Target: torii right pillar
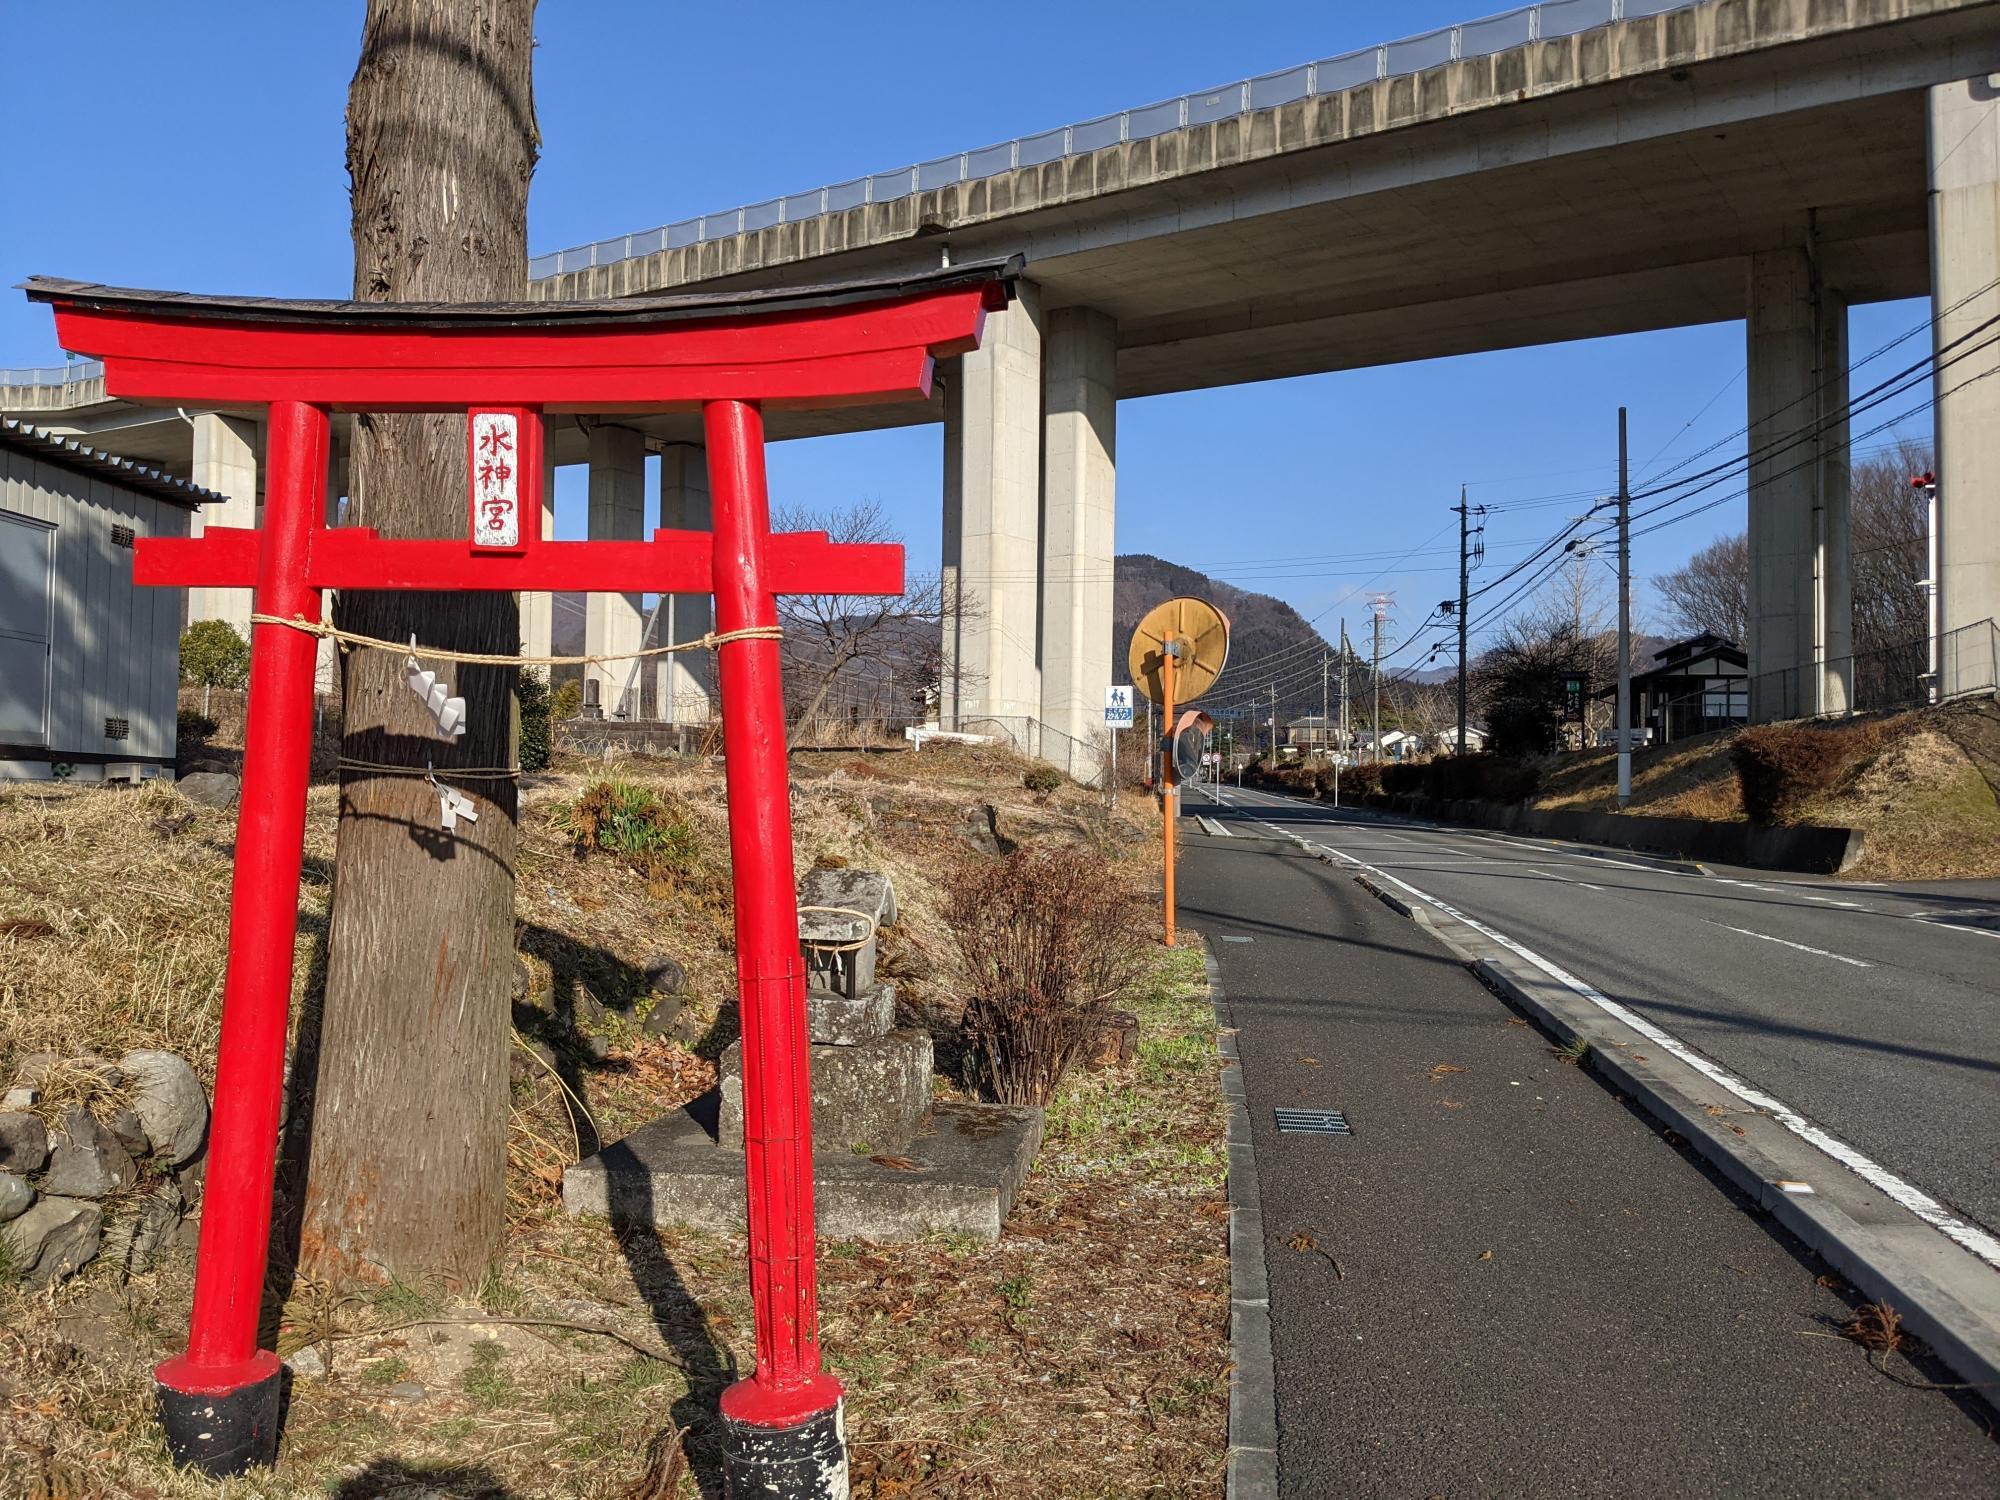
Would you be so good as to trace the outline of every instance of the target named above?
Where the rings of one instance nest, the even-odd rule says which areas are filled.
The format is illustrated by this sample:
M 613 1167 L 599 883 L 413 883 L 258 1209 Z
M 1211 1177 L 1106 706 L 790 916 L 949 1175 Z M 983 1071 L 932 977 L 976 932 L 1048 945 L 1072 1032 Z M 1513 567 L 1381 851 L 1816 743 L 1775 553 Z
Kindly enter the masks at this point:
M 1954 692 L 1953 631 L 2000 617 L 2000 381 L 1984 378 L 2000 370 L 2000 328 L 1982 327 L 2000 314 L 2000 128 L 2000 73 L 1933 87 L 1928 94 L 1931 259 L 1934 320 L 1939 539 L 1940 692 Z M 1992 648 L 1990 635 L 1979 656 Z

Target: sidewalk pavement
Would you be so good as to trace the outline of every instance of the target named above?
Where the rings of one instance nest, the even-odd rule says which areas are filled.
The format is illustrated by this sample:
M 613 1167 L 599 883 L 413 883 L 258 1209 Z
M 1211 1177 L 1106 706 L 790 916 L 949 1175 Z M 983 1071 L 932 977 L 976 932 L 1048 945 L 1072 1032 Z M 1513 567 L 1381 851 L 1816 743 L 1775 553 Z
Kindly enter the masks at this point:
M 2000 1492 L 2000 1451 L 1980 1407 L 1962 1394 L 1918 1388 L 1950 1376 L 1892 1354 L 1878 1366 L 1838 1332 L 1852 1304 L 1821 1263 L 1590 1076 L 1570 1064 L 1419 927 L 1393 914 L 1344 875 L 1275 838 L 1205 836 L 1186 824 L 1182 924 L 1203 933 L 1221 973 L 1252 1124 L 1269 1274 L 1281 1494 L 1301 1500 L 1337 1495 L 1991 1495 Z M 1276 1108 L 1343 1110 L 1353 1136 L 1278 1133 Z

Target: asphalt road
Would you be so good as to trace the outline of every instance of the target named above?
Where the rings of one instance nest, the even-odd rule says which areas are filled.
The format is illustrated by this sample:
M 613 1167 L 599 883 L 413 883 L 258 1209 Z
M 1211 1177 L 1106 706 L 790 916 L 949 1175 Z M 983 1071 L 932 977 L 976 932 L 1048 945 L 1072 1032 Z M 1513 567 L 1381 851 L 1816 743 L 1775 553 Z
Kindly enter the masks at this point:
M 1282 1494 L 1292 1500 L 1333 1496 L 1615 1495 L 1990 1495 L 2000 1492 L 2000 1447 L 1962 1398 L 1900 1385 L 1834 1332 L 1849 1310 L 1804 1251 L 1746 1211 L 1730 1190 L 1582 1071 L 1568 1065 L 1421 929 L 1369 897 L 1345 874 L 1244 823 L 1232 838 L 1203 836 L 1189 821 L 1182 875 L 1182 921 L 1209 940 L 1237 1032 L 1267 1234 Z M 1344 1109 L 1352 1137 L 1278 1133 L 1272 1112 L 1280 1106 Z M 1890 1360 L 1903 1379 L 1946 1378 Z
M 2000 881 L 1867 886 L 1742 869 L 1703 875 L 1616 851 L 1373 818 L 1270 795 L 1224 789 L 1225 808 L 1187 804 L 1233 830 L 1270 822 L 1382 870 L 1474 917 L 1630 1007 L 1745 1081 L 1754 1084 L 1974 1225 L 2000 1233 Z

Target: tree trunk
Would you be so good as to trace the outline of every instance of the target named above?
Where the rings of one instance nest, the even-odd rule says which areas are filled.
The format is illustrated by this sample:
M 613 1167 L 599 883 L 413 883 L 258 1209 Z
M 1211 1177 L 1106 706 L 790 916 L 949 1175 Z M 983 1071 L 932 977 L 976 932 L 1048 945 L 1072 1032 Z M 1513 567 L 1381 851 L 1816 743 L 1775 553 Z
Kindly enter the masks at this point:
M 513 954 L 516 788 L 512 780 L 449 773 L 512 767 L 514 669 L 431 663 L 468 705 L 469 730 L 457 744 L 441 739 L 391 653 L 358 650 L 344 658 L 345 759 L 413 770 L 414 774 L 342 770 L 334 896 L 300 1249 L 301 1267 L 327 1280 L 478 1277 L 504 1232 L 510 984 Z M 526 200 L 538 146 L 531 91 L 533 0 L 370 0 L 346 115 L 357 300 L 515 301 L 526 297 Z M 468 522 L 465 418 L 458 415 L 393 414 L 356 417 L 349 484 L 350 520 L 396 538 L 464 537 Z M 336 604 L 341 626 L 378 637 L 488 653 L 519 650 L 518 611 L 510 593 L 342 593 Z M 422 776 L 426 763 L 473 800 L 479 818 L 444 831 L 438 793 Z

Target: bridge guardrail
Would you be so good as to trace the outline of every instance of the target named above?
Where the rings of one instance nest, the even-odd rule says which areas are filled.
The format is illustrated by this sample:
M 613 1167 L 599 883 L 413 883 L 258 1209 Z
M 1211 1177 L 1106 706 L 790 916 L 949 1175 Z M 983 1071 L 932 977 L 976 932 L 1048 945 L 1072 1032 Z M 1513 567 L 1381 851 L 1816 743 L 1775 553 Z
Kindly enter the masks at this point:
M 1416 73 L 1458 59 L 1490 55 L 1536 40 L 1570 36 L 1627 19 L 1641 19 L 1693 5 L 1699 0 L 1545 0 L 1533 5 L 996 144 L 749 205 L 530 258 L 528 275 L 534 280 L 763 229 L 1055 161 L 1129 140 L 1151 138 L 1174 130 L 1345 90 L 1376 80 Z

